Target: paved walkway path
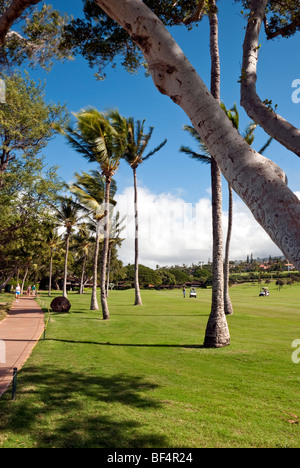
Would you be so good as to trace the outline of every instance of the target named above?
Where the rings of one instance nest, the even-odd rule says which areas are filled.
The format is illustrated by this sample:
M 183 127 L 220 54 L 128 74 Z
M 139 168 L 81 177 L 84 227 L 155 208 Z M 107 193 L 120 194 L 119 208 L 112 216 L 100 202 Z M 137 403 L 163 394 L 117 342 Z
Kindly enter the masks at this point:
M 10 312 L 5 320 L 0 323 L 0 398 L 11 384 L 14 368 L 20 369 L 26 361 L 35 345 L 43 333 L 44 327 L 44 313 L 40 307 L 33 298 L 21 297 L 18 302 L 14 302 Z

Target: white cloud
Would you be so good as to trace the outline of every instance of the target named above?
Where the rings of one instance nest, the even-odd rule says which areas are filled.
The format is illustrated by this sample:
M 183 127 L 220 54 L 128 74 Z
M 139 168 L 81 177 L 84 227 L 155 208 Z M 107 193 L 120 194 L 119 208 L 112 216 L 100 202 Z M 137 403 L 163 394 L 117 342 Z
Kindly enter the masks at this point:
M 139 231 L 140 263 L 154 268 L 157 264 L 161 266 L 168 265 L 197 263 L 201 261 L 207 262 L 212 256 L 212 236 L 211 203 L 210 198 L 203 198 L 194 204 L 187 203 L 179 196 L 175 196 L 169 193 L 155 194 L 146 188 L 139 188 L 138 198 L 139 218 Z M 250 211 L 241 200 L 234 200 L 234 218 L 231 245 L 231 260 L 245 259 L 247 255 L 252 253 L 254 258 L 272 255 L 281 255 L 280 251 L 254 219 Z M 134 237 L 135 233 L 134 220 L 133 189 L 129 186 L 117 198 L 118 203 L 117 208 L 122 216 L 126 216 L 126 230 L 121 233 L 125 240 L 119 252 L 120 259 L 126 264 L 134 262 Z M 227 213 L 223 212 L 224 238 L 227 232 Z M 300 191 L 297 196 L 300 198 Z

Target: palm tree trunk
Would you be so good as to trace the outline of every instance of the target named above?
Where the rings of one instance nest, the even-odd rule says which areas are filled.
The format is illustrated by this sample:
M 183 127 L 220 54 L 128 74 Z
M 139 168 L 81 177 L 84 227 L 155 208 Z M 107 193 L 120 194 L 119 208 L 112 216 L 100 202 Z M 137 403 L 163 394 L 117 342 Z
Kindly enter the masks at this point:
M 111 181 L 110 177 L 106 177 L 105 198 L 105 216 L 104 237 L 102 254 L 101 277 L 101 302 L 103 318 L 105 320 L 109 320 L 109 312 L 106 291 L 106 278 L 107 262 L 109 247 L 109 215 L 110 215 L 109 211 L 110 189 Z
M 71 234 L 67 233 L 66 246 L 65 258 L 64 271 L 63 290 L 63 297 L 67 298 L 67 284 L 68 266 L 68 259 L 69 249 L 70 235 Z
M 139 235 L 138 212 L 138 200 L 137 185 L 137 181 L 136 168 L 133 169 L 134 179 L 134 196 L 135 218 L 135 277 L 134 281 L 135 287 L 135 305 L 142 305 L 142 301 L 140 292 L 139 279 L 139 238 L 138 233 Z
M 98 263 L 99 251 L 100 231 L 100 223 L 99 221 L 97 227 L 96 242 L 94 254 L 93 275 L 93 279 L 92 294 L 91 301 L 90 310 L 99 310 L 99 307 L 97 299 L 97 293 L 98 273 Z
M 49 289 L 48 296 L 51 297 L 52 283 L 52 274 L 53 258 L 53 250 L 51 247 L 50 256 L 50 260 L 49 277 Z
M 231 315 L 234 313 L 232 304 L 229 293 L 229 276 L 230 272 L 229 267 L 229 261 L 230 245 L 232 229 L 233 215 L 233 192 L 232 188 L 230 184 L 228 184 L 229 196 L 228 224 L 228 228 L 227 235 L 225 251 L 224 268 L 224 307 L 226 315 Z
M 112 246 L 109 246 L 108 256 L 107 273 L 106 287 L 106 291 L 107 299 L 109 296 L 109 288 L 110 274 L 110 270 L 111 256 Z
M 211 158 L 212 205 L 213 233 L 213 260 L 212 283 L 212 300 L 211 311 L 206 330 L 204 343 L 204 347 L 209 348 L 217 348 L 229 345 L 230 339 L 228 327 L 224 309 L 224 284 L 223 261 L 223 240 L 222 217 L 222 185 L 221 172 L 214 158 Z M 211 0 L 209 17 L 210 27 L 210 46 L 212 67 L 211 70 L 211 91 L 216 100 L 220 101 L 220 67 L 218 41 L 218 20 L 216 10 L 215 0 Z
M 82 295 L 84 292 L 84 278 L 86 265 L 87 259 L 87 255 L 84 255 L 84 257 L 82 269 L 80 284 L 79 290 L 79 294 Z

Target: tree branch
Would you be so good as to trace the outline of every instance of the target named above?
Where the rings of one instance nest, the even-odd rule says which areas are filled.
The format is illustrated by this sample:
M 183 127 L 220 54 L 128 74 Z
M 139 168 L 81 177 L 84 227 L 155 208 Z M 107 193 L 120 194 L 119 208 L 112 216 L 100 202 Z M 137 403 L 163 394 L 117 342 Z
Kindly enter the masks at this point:
M 295 127 L 262 102 L 256 91 L 257 71 L 257 66 L 259 50 L 259 35 L 265 16 L 265 9 L 269 0 L 252 0 L 251 5 L 251 11 L 246 32 L 243 48 L 243 60 L 241 82 L 241 104 L 244 108 L 249 116 L 266 131 L 269 135 L 275 139 L 288 149 L 300 157 L 300 130 Z
M 278 36 L 287 37 L 295 32 L 300 26 L 300 16 L 298 16 L 289 24 L 288 24 L 281 28 L 276 29 L 272 32 L 269 27 L 266 24 L 266 32 L 267 38 L 268 40 L 273 39 Z
M 183 21 L 184 24 L 187 25 L 191 24 L 191 23 L 200 21 L 202 19 L 205 0 L 199 0 L 195 9 L 194 13 Z
M 0 18 L 0 45 L 3 45 L 5 42 L 5 38 L 9 30 L 12 25 L 22 14 L 27 8 L 40 2 L 40 0 L 13 0 L 9 7 L 5 12 Z
M 115 19 L 130 34 L 132 38 L 141 49 L 148 64 L 153 81 L 160 92 L 168 96 L 185 111 L 200 136 L 219 165 L 226 179 L 251 210 L 256 219 L 286 256 L 300 269 L 300 201 L 286 185 L 286 179 L 284 173 L 276 164 L 257 153 L 244 141 L 221 108 L 172 37 L 157 16 L 140 0 L 96 0 L 98 4 L 107 14 Z

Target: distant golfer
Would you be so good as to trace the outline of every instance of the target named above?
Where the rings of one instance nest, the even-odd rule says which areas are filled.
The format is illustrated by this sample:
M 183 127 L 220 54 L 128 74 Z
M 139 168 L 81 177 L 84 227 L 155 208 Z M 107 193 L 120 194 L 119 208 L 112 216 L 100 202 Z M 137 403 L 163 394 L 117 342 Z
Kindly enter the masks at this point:
M 18 300 L 20 296 L 21 292 L 21 288 L 19 284 L 19 282 L 16 287 L 15 294 L 16 302 L 20 302 Z
M 183 296 L 185 299 L 186 295 L 186 289 L 187 288 L 183 287 Z

